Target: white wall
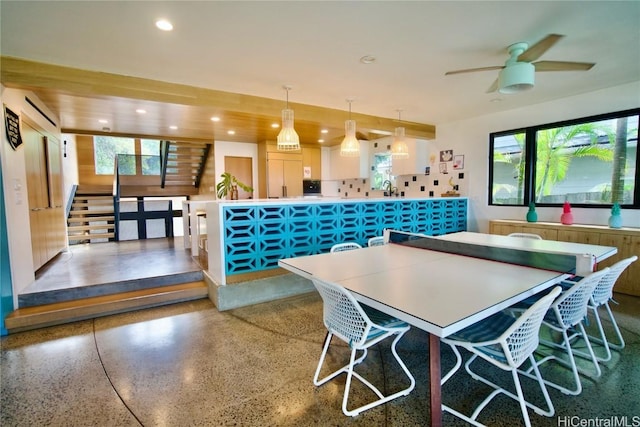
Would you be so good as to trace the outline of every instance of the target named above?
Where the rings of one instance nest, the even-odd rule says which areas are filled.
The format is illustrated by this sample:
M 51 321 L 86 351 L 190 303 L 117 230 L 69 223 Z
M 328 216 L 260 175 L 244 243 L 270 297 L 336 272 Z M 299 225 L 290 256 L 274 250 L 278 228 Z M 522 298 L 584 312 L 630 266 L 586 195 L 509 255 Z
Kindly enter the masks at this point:
M 257 144 L 251 143 L 244 143 L 221 141 L 215 141 L 214 144 L 215 169 L 216 173 L 216 185 L 220 180 L 220 176 L 225 170 L 225 156 L 248 157 L 252 157 L 252 171 L 253 181 L 251 185 L 254 189 L 259 188 L 258 181 L 258 148 Z
M 11 148 L 3 129 L 0 144 L 0 159 L 2 167 L 10 261 L 13 288 L 14 306 L 17 306 L 17 296 L 19 292 L 35 280 L 30 231 L 29 213 L 24 150 L 24 143 L 16 151 Z M 0 85 L 2 103 L 21 117 L 21 123 L 24 117 L 28 117 L 43 129 L 61 140 L 59 130 L 45 119 L 29 104 L 25 100 L 26 95 L 33 102 L 49 117 L 56 123 L 60 123 L 57 116 L 44 106 L 33 93 L 15 89 L 6 88 Z
M 465 175 L 470 175 L 466 182 L 469 187 L 464 193 L 469 196 L 469 231 L 488 232 L 489 219 L 524 219 L 527 211 L 527 207 L 510 207 L 488 206 L 489 133 L 607 113 L 640 107 L 640 81 L 559 100 L 455 122 L 437 124 L 437 138 L 432 142 L 440 150 L 453 149 L 454 154 L 465 154 Z M 606 225 L 610 213 L 609 209 L 600 209 L 572 208 L 575 223 Z M 538 221 L 549 221 L 558 222 L 563 208 L 547 208 L 537 207 Z M 640 210 L 628 210 L 622 209 L 623 226 L 640 227 Z

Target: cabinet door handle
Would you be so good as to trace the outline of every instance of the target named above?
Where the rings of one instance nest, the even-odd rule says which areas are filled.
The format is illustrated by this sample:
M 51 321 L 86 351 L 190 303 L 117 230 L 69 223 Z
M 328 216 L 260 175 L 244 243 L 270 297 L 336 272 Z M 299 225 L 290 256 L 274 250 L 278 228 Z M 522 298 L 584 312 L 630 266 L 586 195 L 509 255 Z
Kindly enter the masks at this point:
M 287 186 L 282 186 L 282 191 L 283 197 L 287 197 Z

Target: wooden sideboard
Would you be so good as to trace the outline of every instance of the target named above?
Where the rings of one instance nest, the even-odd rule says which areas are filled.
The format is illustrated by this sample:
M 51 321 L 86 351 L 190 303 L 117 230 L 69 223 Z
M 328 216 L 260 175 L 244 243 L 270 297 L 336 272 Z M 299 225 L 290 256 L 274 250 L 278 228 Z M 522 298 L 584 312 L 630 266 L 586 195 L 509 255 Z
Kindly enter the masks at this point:
M 613 229 L 606 226 L 592 225 L 564 225 L 559 223 L 543 222 L 531 223 L 519 220 L 491 220 L 490 225 L 490 233 L 502 235 L 518 232 L 539 234 L 543 239 L 581 243 L 595 244 L 618 247 L 618 253 L 612 257 L 600 263 L 599 267 L 606 267 L 620 260 L 636 255 L 640 257 L 640 228 L 628 228 Z M 621 275 L 614 287 L 614 291 L 631 295 L 640 296 L 640 259 L 629 266 L 625 272 Z

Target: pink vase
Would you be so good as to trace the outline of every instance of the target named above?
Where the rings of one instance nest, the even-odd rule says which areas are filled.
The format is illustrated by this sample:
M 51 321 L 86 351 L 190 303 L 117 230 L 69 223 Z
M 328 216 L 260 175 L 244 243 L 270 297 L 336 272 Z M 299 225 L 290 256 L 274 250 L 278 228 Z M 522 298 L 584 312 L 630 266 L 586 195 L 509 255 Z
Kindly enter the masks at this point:
M 567 202 L 565 202 L 563 208 L 563 212 L 560 219 L 561 223 L 565 225 L 572 225 L 573 223 L 573 217 L 570 204 Z

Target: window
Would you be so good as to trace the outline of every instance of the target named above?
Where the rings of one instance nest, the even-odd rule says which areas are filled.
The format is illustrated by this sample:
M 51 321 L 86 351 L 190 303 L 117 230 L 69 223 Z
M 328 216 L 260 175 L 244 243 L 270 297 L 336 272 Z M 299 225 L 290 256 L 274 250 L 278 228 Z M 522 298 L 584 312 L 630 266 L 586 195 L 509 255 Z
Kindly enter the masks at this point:
M 160 140 L 141 139 L 141 159 L 142 175 L 160 175 Z
M 101 136 L 94 136 L 94 150 L 95 172 L 98 175 L 113 175 L 114 171 L 114 160 L 116 156 L 121 154 L 134 156 L 135 152 L 135 140 L 131 138 Z M 125 164 L 120 164 L 120 170 L 122 174 L 123 166 L 127 170 L 131 169 L 131 162 L 125 160 Z M 134 159 L 132 171 L 135 175 L 135 161 Z
M 373 157 L 373 162 L 371 182 L 371 188 L 375 190 L 385 190 L 385 181 L 391 181 L 392 157 L 390 153 L 376 153 Z
M 639 179 L 637 148 L 639 110 L 634 110 L 505 132 L 490 134 L 490 190 L 489 204 L 494 205 L 526 205 L 532 201 L 539 205 L 560 205 L 566 200 L 577 206 L 594 206 L 611 205 L 614 201 L 629 207 L 640 207 L 640 189 L 636 184 Z

